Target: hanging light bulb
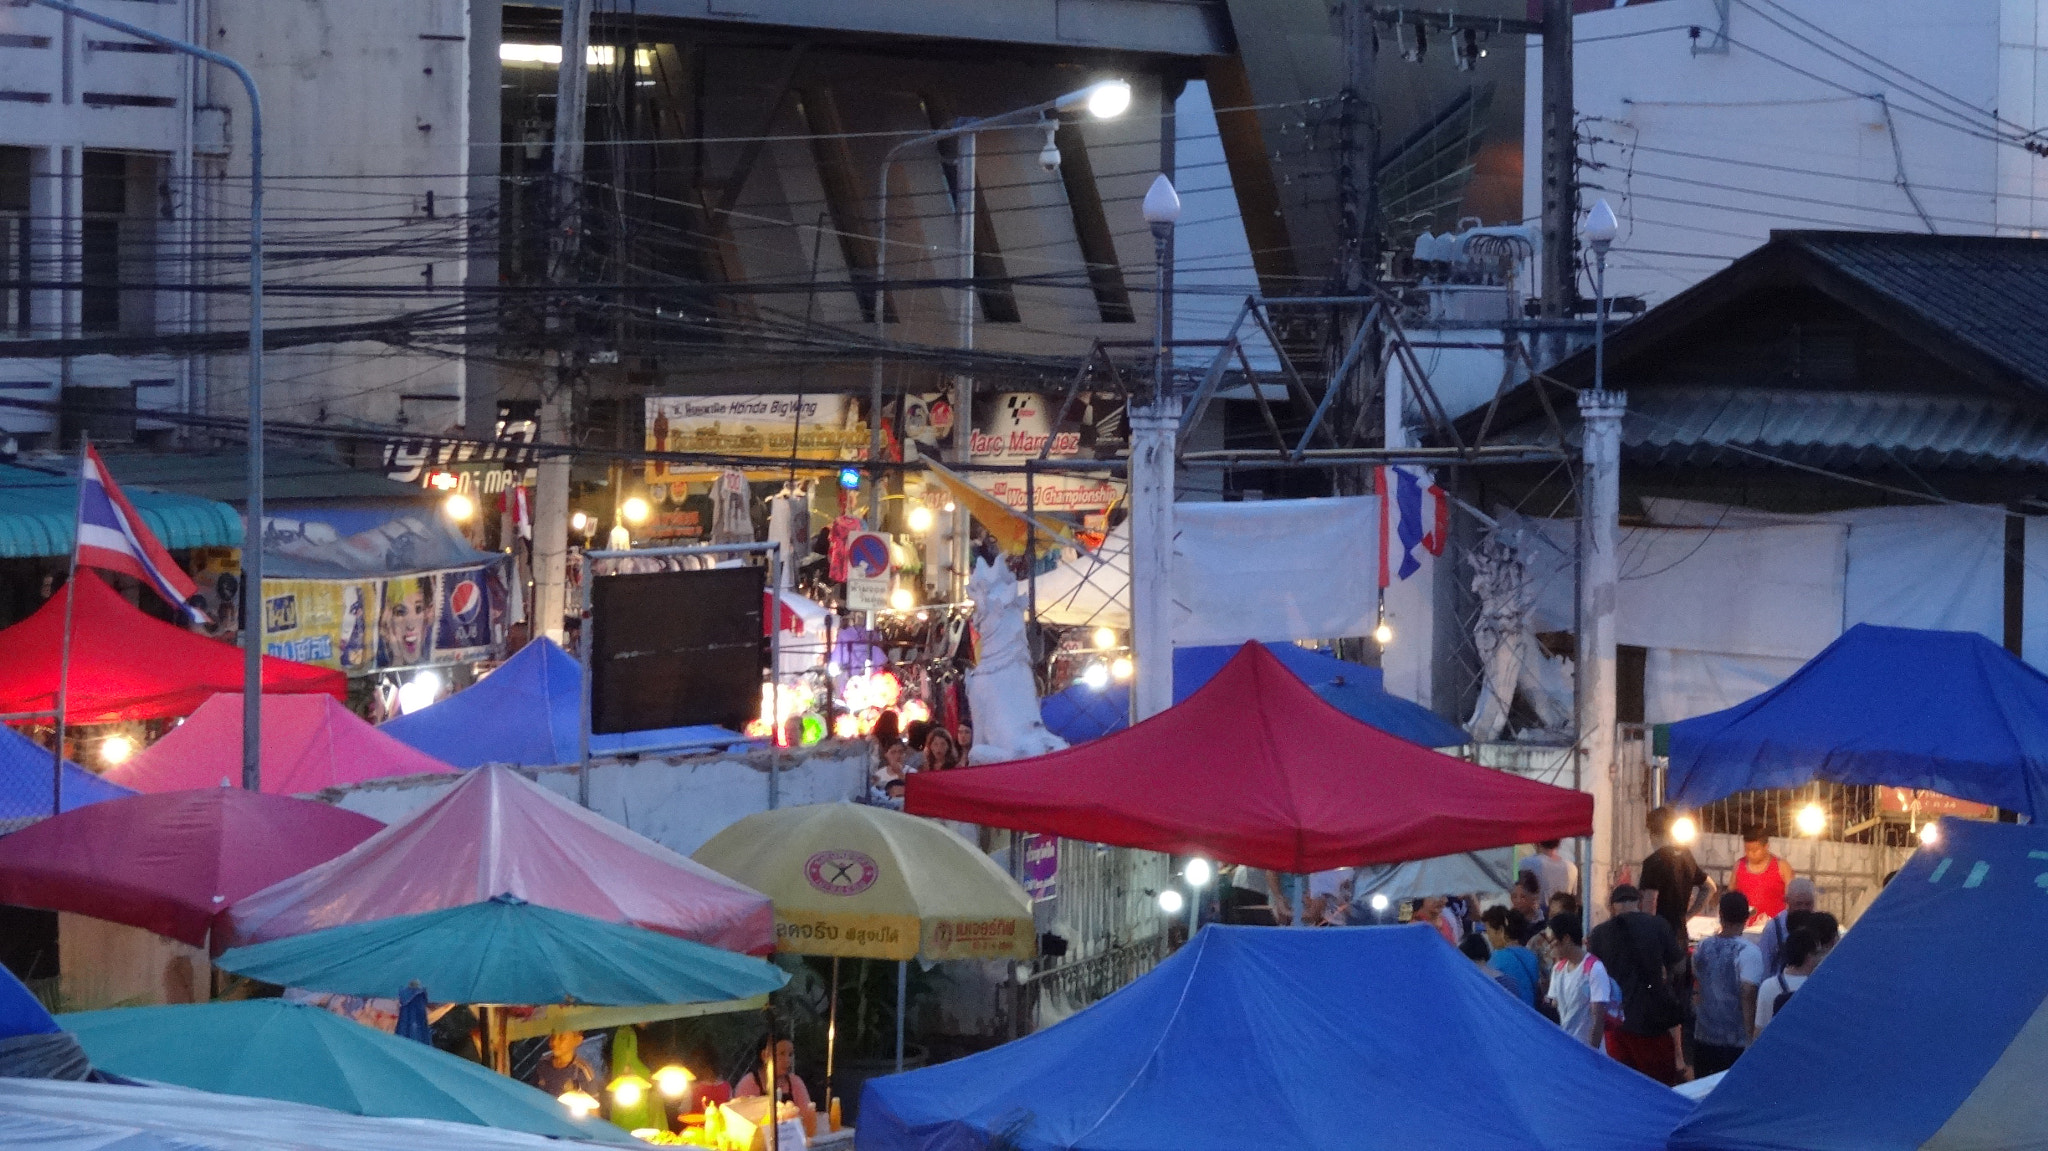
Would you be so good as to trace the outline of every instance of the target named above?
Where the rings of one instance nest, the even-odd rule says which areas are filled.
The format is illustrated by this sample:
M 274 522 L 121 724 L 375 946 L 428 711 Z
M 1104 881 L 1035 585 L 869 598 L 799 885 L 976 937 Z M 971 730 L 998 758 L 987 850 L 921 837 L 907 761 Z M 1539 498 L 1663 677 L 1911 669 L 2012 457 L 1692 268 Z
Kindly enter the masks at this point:
M 106 737 L 100 744 L 99 755 L 102 762 L 111 766 L 117 766 L 129 760 L 133 755 L 136 749 L 135 741 L 127 735 L 117 734 Z
M 1811 837 L 1818 837 L 1825 831 L 1827 824 L 1827 814 L 1819 803 L 1808 803 L 1799 810 L 1795 819 L 1797 828 L 1801 834 Z
M 587 531 L 591 524 L 590 517 L 584 512 L 579 510 L 572 513 L 570 520 L 571 529 L 579 534 Z
M 1100 691 L 1106 688 L 1109 682 L 1109 670 L 1104 664 L 1097 662 L 1089 665 L 1080 676 L 1081 682 L 1092 690 Z
M 1110 665 L 1110 675 L 1116 682 L 1125 682 L 1131 679 L 1134 672 L 1134 665 L 1132 659 L 1122 656 L 1113 659 Z
M 1383 648 L 1391 644 L 1394 638 L 1394 631 L 1386 620 L 1382 617 L 1373 631 L 1373 638 L 1378 645 Z
M 687 1068 L 677 1064 L 668 1064 L 656 1070 L 653 1074 L 653 1079 L 656 1086 L 665 1097 L 672 1099 L 681 1097 L 689 1088 L 695 1077 Z
M 1678 816 L 1670 826 L 1670 834 L 1674 843 L 1681 845 L 1687 845 L 1693 843 L 1698 837 L 1698 828 L 1695 820 L 1688 816 Z
M 1117 634 L 1113 629 L 1103 626 L 1095 629 L 1092 636 L 1094 647 L 1098 650 L 1105 650 L 1116 646 Z
M 651 1085 L 649 1081 L 637 1075 L 627 1074 L 615 1078 L 607 1087 L 615 1105 L 627 1108 L 636 1107 L 644 1100 L 648 1089 Z
M 1213 865 L 1205 858 L 1197 856 L 1189 860 L 1184 869 L 1184 877 L 1190 886 L 1198 889 L 1206 886 L 1213 878 Z
M 920 534 L 926 533 L 933 527 L 935 520 L 934 514 L 928 506 L 918 505 L 910 509 L 907 516 L 907 524 L 910 531 Z
M 1938 823 L 1930 821 L 1919 828 L 1918 833 L 1919 842 L 1924 846 L 1932 847 L 1938 845 L 1941 839 Z
M 596 1113 L 600 1106 L 599 1100 L 583 1090 L 571 1090 L 557 1096 L 558 1101 L 575 1117 L 579 1119 L 587 1118 Z
M 621 514 L 628 524 L 638 525 L 647 521 L 651 513 L 651 508 L 647 500 L 639 496 L 634 496 L 626 499 L 621 506 Z
M 915 606 L 915 597 L 908 587 L 899 586 L 891 591 L 889 601 L 891 608 L 896 611 L 901 612 L 907 611 Z
M 1382 893 L 1374 893 L 1368 902 L 1372 910 L 1377 913 L 1383 913 L 1388 910 L 1390 903 L 1389 897 Z
M 1158 904 L 1163 913 L 1170 916 L 1179 915 L 1185 908 L 1186 904 L 1185 899 L 1178 889 L 1169 887 L 1161 891 L 1158 895 Z
M 444 508 L 449 518 L 458 522 L 467 522 L 475 516 L 477 509 L 476 501 L 467 494 L 456 492 L 447 497 L 444 502 Z

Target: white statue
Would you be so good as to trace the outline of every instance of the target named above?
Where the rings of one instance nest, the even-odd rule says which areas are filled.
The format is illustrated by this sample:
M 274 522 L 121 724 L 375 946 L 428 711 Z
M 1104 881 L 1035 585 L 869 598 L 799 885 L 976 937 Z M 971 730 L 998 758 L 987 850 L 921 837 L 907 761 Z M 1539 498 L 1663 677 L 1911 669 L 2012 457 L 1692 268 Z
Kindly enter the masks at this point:
M 1484 673 L 1476 708 L 1466 728 L 1477 742 L 1499 739 L 1518 689 L 1546 729 L 1567 729 L 1572 717 L 1571 688 L 1561 659 L 1544 654 L 1531 629 L 1533 598 L 1526 564 L 1514 541 L 1515 532 L 1495 530 L 1464 558 L 1473 571 L 1472 587 L 1482 606 L 1474 626 L 1474 638 Z
M 977 561 L 967 586 L 974 603 L 978 661 L 965 677 L 974 730 L 971 763 L 982 764 L 1030 757 L 1064 749 L 1068 744 L 1045 728 L 1039 713 L 1035 681 L 1030 666 L 1025 627 L 1025 604 L 1021 588 L 1007 566 Z

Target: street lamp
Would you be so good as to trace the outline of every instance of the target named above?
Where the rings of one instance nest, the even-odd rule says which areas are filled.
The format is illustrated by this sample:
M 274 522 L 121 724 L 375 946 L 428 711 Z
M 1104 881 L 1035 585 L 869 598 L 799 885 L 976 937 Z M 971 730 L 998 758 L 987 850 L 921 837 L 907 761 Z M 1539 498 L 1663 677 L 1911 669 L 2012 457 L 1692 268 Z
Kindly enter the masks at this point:
M 1163 173 L 1156 176 L 1142 202 L 1142 212 L 1155 240 L 1155 353 L 1153 403 L 1156 407 L 1165 398 L 1167 377 L 1166 344 L 1170 310 L 1172 241 L 1176 224 L 1181 212 L 1181 201 L 1170 179 Z
M 1597 201 L 1587 216 L 1582 233 L 1595 255 L 1595 285 L 1596 297 L 1594 390 L 1604 393 L 1604 341 L 1607 306 L 1604 278 L 1608 251 L 1618 234 L 1618 221 L 1611 205 L 1603 198 Z
M 962 258 L 969 271 L 963 281 L 962 321 L 963 343 L 971 347 L 974 248 L 971 220 L 973 197 L 973 140 L 980 131 L 1020 128 L 1049 123 L 1047 145 L 1040 159 L 1049 171 L 1057 170 L 1060 157 L 1050 135 L 1061 113 L 1085 113 L 1095 119 L 1113 119 L 1127 110 L 1132 100 L 1131 86 L 1121 78 L 1101 81 L 1025 108 L 962 122 L 898 142 L 886 151 L 878 172 L 878 208 L 873 323 L 876 348 L 871 377 L 869 419 L 870 426 L 868 528 L 880 531 L 882 499 L 880 476 L 884 366 L 882 351 L 887 342 L 887 279 L 890 172 L 901 151 L 954 139 L 960 141 L 955 208 L 962 221 Z M 954 448 L 956 461 L 971 463 L 972 423 L 972 385 L 963 379 L 954 402 Z M 956 547 L 960 547 L 969 533 L 956 532 Z

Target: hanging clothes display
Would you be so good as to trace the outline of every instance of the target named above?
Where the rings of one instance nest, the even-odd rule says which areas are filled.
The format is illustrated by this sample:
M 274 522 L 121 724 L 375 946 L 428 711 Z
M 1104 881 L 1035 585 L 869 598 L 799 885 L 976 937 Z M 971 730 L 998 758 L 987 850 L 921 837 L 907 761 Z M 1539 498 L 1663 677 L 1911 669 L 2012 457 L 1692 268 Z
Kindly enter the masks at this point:
M 745 473 L 735 468 L 726 468 L 711 485 L 712 521 L 710 542 L 714 544 L 749 543 L 757 541 L 751 508 L 751 490 Z

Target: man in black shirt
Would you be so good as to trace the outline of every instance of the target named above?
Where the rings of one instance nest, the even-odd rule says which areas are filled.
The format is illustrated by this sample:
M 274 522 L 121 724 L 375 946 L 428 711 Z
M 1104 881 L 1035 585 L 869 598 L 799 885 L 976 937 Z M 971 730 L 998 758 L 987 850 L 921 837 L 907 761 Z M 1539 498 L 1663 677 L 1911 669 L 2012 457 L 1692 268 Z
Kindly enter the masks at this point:
M 1595 929 L 1587 940 L 1587 949 L 1600 960 L 1621 990 L 1622 1021 L 1608 1030 L 1608 1051 L 1615 1059 L 1668 1086 L 1690 1077 L 1679 1035 L 1684 1019 L 1683 1001 L 1675 988 L 1688 954 L 1665 920 L 1640 910 L 1640 894 L 1635 887 L 1624 884 L 1613 889 L 1609 905 L 1611 917 Z
M 1677 814 L 1670 808 L 1661 806 L 1648 813 L 1647 829 L 1659 846 L 1642 864 L 1640 883 L 1645 900 L 1644 911 L 1656 915 L 1669 925 L 1680 944 L 1689 944 L 1688 920 L 1704 912 L 1717 899 L 1717 884 L 1698 864 L 1689 848 L 1675 842 L 1670 835 Z

